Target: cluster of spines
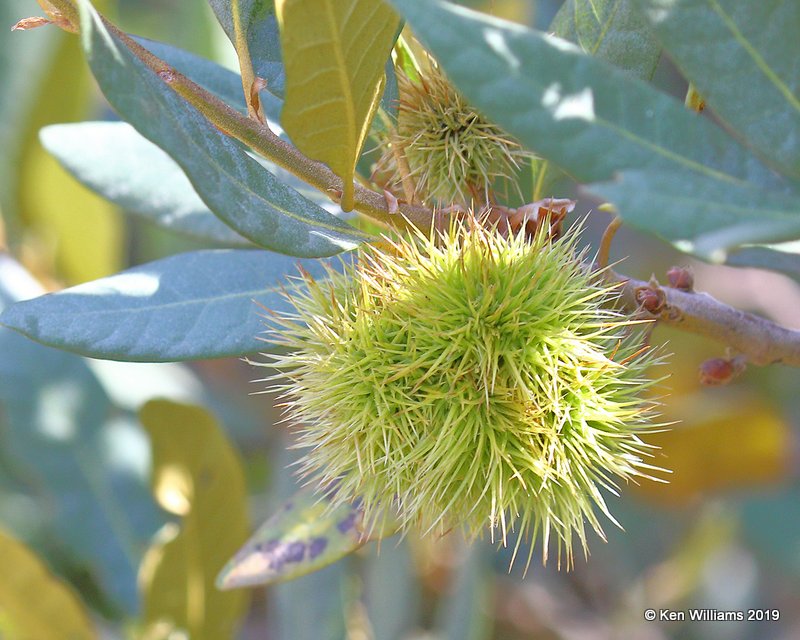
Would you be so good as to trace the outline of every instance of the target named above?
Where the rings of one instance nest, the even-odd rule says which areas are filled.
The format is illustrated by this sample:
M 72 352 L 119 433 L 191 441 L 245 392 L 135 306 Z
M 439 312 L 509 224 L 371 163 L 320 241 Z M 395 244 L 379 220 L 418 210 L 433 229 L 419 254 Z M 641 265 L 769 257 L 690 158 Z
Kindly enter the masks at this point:
M 546 558 L 551 532 L 558 538 L 559 563 L 564 549 L 569 565 L 575 535 L 586 550 L 586 524 L 603 535 L 595 506 L 613 521 L 600 490 L 616 492 L 615 479 L 648 475 L 647 446 L 638 435 L 653 428 L 650 404 L 641 394 L 651 383 L 643 374 L 654 356 L 641 353 L 628 320 L 611 309 L 615 288 L 597 284 L 597 274 L 588 273 L 574 252 L 575 237 L 551 242 L 542 232 L 530 244 L 521 236 L 506 238 L 473 222 L 441 234 L 422 235 L 392 242 L 389 248 L 363 251 L 359 262 L 318 281 L 306 276 L 289 294 L 297 313 L 277 319 L 277 339 L 292 350 L 270 360 L 289 381 L 281 385 L 289 418 L 299 426 L 298 446 L 307 449 L 300 472 L 321 487 L 337 483 L 336 504 L 360 497 L 368 524 L 394 511 L 404 527 L 415 526 L 442 532 L 460 525 L 471 535 L 498 528 L 503 541 L 515 529 L 519 539 L 542 536 Z

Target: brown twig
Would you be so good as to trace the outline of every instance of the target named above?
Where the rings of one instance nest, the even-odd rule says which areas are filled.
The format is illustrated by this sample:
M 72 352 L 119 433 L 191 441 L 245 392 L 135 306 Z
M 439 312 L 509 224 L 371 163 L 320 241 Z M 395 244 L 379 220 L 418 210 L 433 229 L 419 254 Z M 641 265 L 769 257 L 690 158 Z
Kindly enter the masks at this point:
M 707 337 L 728 346 L 748 359 L 749 363 L 761 366 L 780 363 L 791 366 L 800 367 L 800 332 L 782 327 L 767 319 L 736 309 L 717 300 L 708 294 L 688 292 L 669 287 L 658 287 L 664 296 L 664 302 L 657 314 L 649 314 L 649 316 L 668 326 Z M 637 293 L 652 288 L 651 283 L 630 278 L 612 271 L 606 271 L 607 281 L 622 283 L 621 299 L 626 309 L 631 312 L 642 311 L 640 301 L 637 301 Z

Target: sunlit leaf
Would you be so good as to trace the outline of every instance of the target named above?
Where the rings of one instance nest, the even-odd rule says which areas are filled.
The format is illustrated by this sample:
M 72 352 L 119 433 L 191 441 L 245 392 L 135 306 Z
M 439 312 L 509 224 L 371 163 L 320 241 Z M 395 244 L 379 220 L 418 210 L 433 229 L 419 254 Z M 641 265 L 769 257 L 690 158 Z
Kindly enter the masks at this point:
M 224 589 L 291 580 L 315 571 L 329 565 L 362 546 L 371 539 L 379 538 L 394 530 L 387 524 L 388 530 L 365 531 L 361 525 L 362 513 L 358 505 L 343 505 L 331 510 L 328 498 L 307 490 L 303 490 L 296 494 L 282 506 L 280 510 L 262 525 L 246 544 L 225 567 L 218 577 L 218 585 Z
M 140 574 L 140 586 L 144 601 L 144 621 L 146 626 L 166 625 L 175 630 L 184 630 L 192 640 L 224 640 L 233 638 L 249 599 L 248 592 L 221 593 L 214 586 L 214 579 L 225 562 L 246 537 L 248 530 L 245 483 L 240 459 L 214 418 L 202 408 L 160 400 L 148 402 L 141 410 L 140 417 L 150 437 L 153 453 L 153 493 L 162 507 L 180 518 L 180 523 L 166 525 L 145 557 Z
M 86 53 L 95 76 L 110 102 L 139 132 L 165 150 L 182 168 L 205 203 L 217 216 L 243 236 L 264 247 L 287 254 L 308 257 L 328 256 L 353 248 L 368 237 L 328 213 L 276 179 L 238 145 L 212 125 L 128 50 L 126 46 L 109 33 L 88 0 L 79 0 L 82 19 L 82 36 Z
M 588 56 L 568 42 L 438 0 L 393 0 L 423 43 L 430 48 L 449 76 L 472 103 L 527 146 L 583 182 L 610 179 L 615 172 L 625 169 L 681 168 L 727 184 L 736 184 L 745 179 L 768 187 L 780 183 L 776 177 L 713 123 L 685 109 L 682 103 L 598 59 Z M 667 211 L 651 209 L 651 216 L 669 216 Z
M 633 0 L 566 0 L 554 18 L 548 31 L 559 37 L 574 43 L 589 55 L 608 62 L 632 76 L 643 79 L 651 79 L 659 61 L 661 48 L 646 19 L 635 6 Z M 534 190 L 531 199 L 536 200 L 557 194 L 553 192 L 567 176 L 547 160 L 533 160 Z
M 112 276 L 14 305 L 0 315 L 0 322 L 42 343 L 93 357 L 117 360 L 158 362 L 239 355 L 266 350 L 267 346 L 262 338 L 265 308 L 277 312 L 291 309 L 282 293 L 286 275 L 298 275 L 298 264 L 314 276 L 325 277 L 321 261 L 303 261 L 258 250 L 206 250 L 176 255 L 124 271 Z
M 0 637 L 16 640 L 91 640 L 97 637 L 83 604 L 68 586 L 54 576 L 50 572 L 32 550 L 0 529 L 0 555 L 3 565 L 3 576 L 0 580 Z
M 277 0 L 276 10 L 281 27 L 282 50 L 287 77 L 286 97 L 281 121 L 284 128 L 298 148 L 310 157 L 328 164 L 343 180 L 342 208 L 346 211 L 353 207 L 353 176 L 360 151 L 369 132 L 370 122 L 382 94 L 385 64 L 396 36 L 398 21 L 397 14 L 382 0 Z
M 800 178 L 800 65 L 796 64 L 799 55 L 800 5 L 796 0 L 773 0 L 758 2 L 747 0 L 677 0 L 667 3 L 662 0 L 635 0 L 646 12 L 670 56 L 693 82 L 711 110 L 726 123 L 731 133 L 756 150 L 766 163 L 795 178 Z

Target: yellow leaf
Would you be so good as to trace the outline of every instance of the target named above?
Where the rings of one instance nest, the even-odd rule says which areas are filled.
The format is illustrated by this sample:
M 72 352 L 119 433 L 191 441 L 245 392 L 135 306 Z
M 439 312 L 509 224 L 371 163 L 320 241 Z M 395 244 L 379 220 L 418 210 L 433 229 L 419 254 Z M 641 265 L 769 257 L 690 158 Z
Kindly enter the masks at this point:
M 0 530 L 0 557 L 2 561 L 2 576 L 0 580 L 0 638 L 11 640 L 90 640 L 97 637 L 82 603 L 69 587 L 53 575 L 27 546 Z
M 140 417 L 150 437 L 153 454 L 153 491 L 162 508 L 182 517 L 180 524 L 169 523 L 158 534 L 142 563 L 139 580 L 144 602 L 144 638 L 162 638 L 177 630 L 184 630 L 192 640 L 225 640 L 234 637 L 240 619 L 247 607 L 249 595 L 246 591 L 220 592 L 214 586 L 215 577 L 227 561 L 246 539 L 249 529 L 246 507 L 246 491 L 240 458 L 231 446 L 214 418 L 202 408 L 163 400 L 148 402 L 141 410 Z
M 712 390 L 668 398 L 663 413 L 665 419 L 678 421 L 669 431 L 648 436 L 647 442 L 661 448 L 656 453 L 656 464 L 672 471 L 666 478 L 669 484 L 644 483 L 636 489 L 650 500 L 675 506 L 691 503 L 722 491 L 780 482 L 790 470 L 791 429 L 776 411 L 754 397 L 732 388 Z
M 43 149 L 38 140 L 38 130 L 46 124 L 86 119 L 92 103 L 93 86 L 83 58 L 78 39 L 67 34 L 58 34 L 55 53 L 28 122 L 30 128 L 20 166 L 19 198 L 24 222 L 40 240 L 53 245 L 59 273 L 69 285 L 109 275 L 122 267 L 123 226 L 120 213 L 116 208 L 78 183 Z M 46 276 L 35 265 L 31 265 L 39 276 Z
M 353 179 L 356 163 L 382 92 L 384 66 L 393 45 L 399 22 L 397 14 L 382 0 L 276 0 L 275 7 L 281 30 L 281 39 L 286 78 L 285 100 L 281 123 L 295 145 L 306 155 L 327 164 L 343 181 L 342 209 L 349 211 L 353 205 Z

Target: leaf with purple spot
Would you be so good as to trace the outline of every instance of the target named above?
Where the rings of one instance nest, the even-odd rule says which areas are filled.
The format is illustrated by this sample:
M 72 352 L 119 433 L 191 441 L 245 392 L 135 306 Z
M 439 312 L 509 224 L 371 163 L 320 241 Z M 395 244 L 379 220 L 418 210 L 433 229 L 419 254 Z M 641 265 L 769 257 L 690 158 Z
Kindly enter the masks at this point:
M 321 495 L 305 488 L 295 494 L 269 519 L 264 523 L 223 569 L 217 579 L 217 588 L 226 589 L 287 581 L 321 569 L 363 546 L 366 542 L 393 534 L 398 528 L 393 524 L 365 532 L 362 526 L 362 513 L 359 502 L 332 507 L 330 503 L 330 494 Z

